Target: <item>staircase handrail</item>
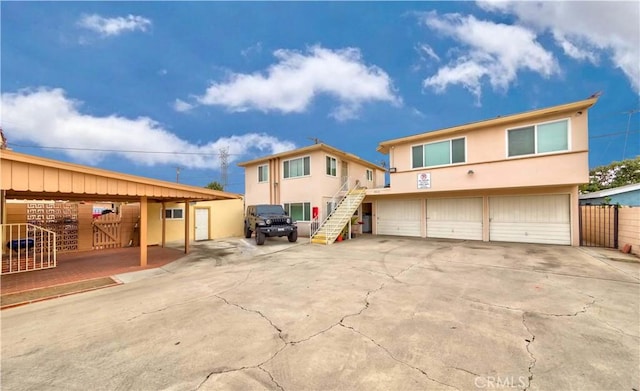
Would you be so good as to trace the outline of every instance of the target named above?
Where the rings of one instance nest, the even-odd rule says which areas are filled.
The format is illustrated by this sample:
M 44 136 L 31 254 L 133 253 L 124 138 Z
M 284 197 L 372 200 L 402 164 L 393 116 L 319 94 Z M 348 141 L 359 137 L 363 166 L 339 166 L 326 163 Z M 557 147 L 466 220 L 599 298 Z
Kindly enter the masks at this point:
M 310 237 L 310 242 L 316 234 L 322 229 L 325 228 L 327 222 L 338 208 L 338 207 L 344 200 L 351 191 L 355 189 L 363 188 L 366 186 L 362 186 L 360 180 L 356 180 L 353 188 L 348 188 L 351 181 L 351 177 L 349 177 L 344 182 L 340 188 L 333 196 L 330 200 L 335 206 L 331 212 L 318 224 L 316 229 L 311 232 Z M 324 238 L 327 244 L 329 240 L 328 237 Z
M 348 193 L 349 185 L 349 180 L 347 179 L 342 185 L 339 189 L 332 197 L 329 201 L 337 206 L 344 199 Z M 310 240 L 317 234 L 334 212 L 336 208 L 335 208 L 318 224 L 318 228 L 313 232 L 312 232 L 310 236 Z M 340 195 L 341 193 L 345 193 L 341 196 Z M 335 200 L 338 200 L 339 197 L 339 201 L 336 202 Z

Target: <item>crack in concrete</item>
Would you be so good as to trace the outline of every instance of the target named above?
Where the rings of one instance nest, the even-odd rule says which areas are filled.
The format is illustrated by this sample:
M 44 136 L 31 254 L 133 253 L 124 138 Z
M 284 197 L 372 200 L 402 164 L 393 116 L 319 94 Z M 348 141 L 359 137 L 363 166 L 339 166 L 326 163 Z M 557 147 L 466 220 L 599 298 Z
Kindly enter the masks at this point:
M 468 373 L 469 374 L 473 375 L 477 377 L 482 377 L 482 376 L 476 373 L 463 368 L 457 367 L 447 367 L 449 368 L 457 370 Z
M 338 322 L 337 322 L 320 331 L 300 340 L 287 342 L 291 345 L 296 345 L 301 343 L 306 342 L 330 330 L 335 327 L 340 323 Z
M 230 302 L 226 299 L 218 295 L 212 295 L 215 297 L 224 302 L 225 304 L 236 307 L 246 312 L 256 313 L 269 323 L 273 329 L 275 329 L 278 333 L 278 337 L 284 345 L 273 354 L 273 355 L 262 362 L 255 365 L 229 369 L 211 371 L 200 384 L 196 387 L 196 391 L 200 389 L 203 384 L 212 376 L 215 374 L 219 374 L 240 371 L 248 369 L 259 369 L 267 373 L 276 386 L 281 390 L 284 390 L 268 371 L 263 368 L 262 366 L 272 360 L 288 346 L 291 345 L 282 337 L 282 330 L 260 311 L 246 308 L 238 304 Z
M 636 335 L 630 334 L 621 329 L 614 326 L 603 320 L 598 320 L 602 323 L 609 328 L 614 330 L 623 335 L 636 339 L 640 339 L 640 336 Z
M 487 306 L 500 308 L 512 311 L 526 312 L 528 313 L 552 317 L 574 317 L 582 313 L 586 313 L 588 309 L 596 303 L 596 299 L 590 295 L 586 295 L 592 298 L 592 301 L 584 305 L 582 309 L 574 313 L 564 314 L 558 314 L 550 313 L 528 310 L 518 307 L 514 307 L 501 305 L 497 304 L 489 303 L 465 297 L 462 297 L 462 299 L 470 302 L 485 305 Z
M 284 391 L 284 389 L 274 378 L 271 373 L 262 367 L 260 366 L 257 367 L 264 372 L 269 376 L 271 380 L 276 386 L 279 390 Z
M 590 297 L 592 301 L 584 305 L 582 309 L 574 313 L 566 314 L 553 314 L 534 311 L 527 311 L 521 308 L 492 304 L 466 298 L 463 299 L 471 302 L 485 305 L 505 309 L 511 311 L 517 311 L 522 313 L 522 323 L 524 327 L 531 336 L 529 339 L 525 339 L 526 344 L 525 347 L 530 359 L 530 363 L 528 367 L 528 383 L 523 391 L 527 391 L 531 386 L 534 376 L 533 370 L 536 364 L 537 360 L 530 349 L 530 345 L 535 341 L 535 336 L 531 331 L 526 323 L 526 314 L 533 314 L 554 317 L 576 317 L 578 314 L 585 313 L 597 302 L 594 296 L 583 293 L 582 294 Z
M 370 341 L 385 352 L 387 355 L 395 361 L 421 373 L 423 375 L 429 380 L 444 386 L 450 387 L 460 391 L 460 389 L 452 385 L 445 383 L 433 378 L 424 370 L 418 367 L 414 366 L 409 363 L 399 359 L 394 356 L 387 348 L 380 344 L 372 338 L 356 329 L 353 327 L 345 325 L 341 323 L 338 325 L 344 328 L 349 329 L 365 338 Z
M 531 359 L 528 369 L 529 374 L 528 379 L 528 383 L 526 387 L 525 387 L 523 391 L 527 391 L 531 386 L 532 381 L 533 383 L 533 369 L 537 361 L 537 360 L 533 354 L 530 349 L 530 345 L 534 342 L 535 336 L 530 330 L 526 323 L 526 312 L 523 311 L 522 316 L 522 323 L 526 330 L 531 335 L 530 339 L 526 340 L 526 349 Z
M 213 295 L 213 296 L 223 301 L 228 305 L 230 305 L 239 308 L 244 311 L 248 312 L 252 312 L 257 314 L 261 316 L 265 320 L 276 330 L 277 330 L 279 338 L 286 346 L 287 342 L 282 336 L 282 330 L 278 327 L 267 317 L 260 311 L 246 308 L 238 304 L 230 302 L 223 297 L 216 294 L 217 295 Z

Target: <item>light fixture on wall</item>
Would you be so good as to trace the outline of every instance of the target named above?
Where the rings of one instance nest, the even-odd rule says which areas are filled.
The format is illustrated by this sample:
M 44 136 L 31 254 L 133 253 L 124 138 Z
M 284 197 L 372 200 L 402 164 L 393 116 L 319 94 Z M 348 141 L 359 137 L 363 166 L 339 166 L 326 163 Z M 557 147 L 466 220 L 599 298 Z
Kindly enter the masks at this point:
M 469 169 L 467 173 L 469 175 L 473 175 L 474 173 L 474 171 L 470 169 Z
M 389 167 L 389 172 L 391 173 L 395 173 L 397 171 L 395 167 L 391 167 L 390 169 Z

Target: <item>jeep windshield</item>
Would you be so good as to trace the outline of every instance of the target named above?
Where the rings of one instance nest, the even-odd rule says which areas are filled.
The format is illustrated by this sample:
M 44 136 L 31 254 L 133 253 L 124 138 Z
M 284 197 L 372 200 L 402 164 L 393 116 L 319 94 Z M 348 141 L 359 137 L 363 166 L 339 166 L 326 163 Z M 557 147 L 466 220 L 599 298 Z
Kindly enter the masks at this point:
M 280 205 L 257 205 L 256 208 L 256 214 L 261 215 L 285 215 L 284 208 Z

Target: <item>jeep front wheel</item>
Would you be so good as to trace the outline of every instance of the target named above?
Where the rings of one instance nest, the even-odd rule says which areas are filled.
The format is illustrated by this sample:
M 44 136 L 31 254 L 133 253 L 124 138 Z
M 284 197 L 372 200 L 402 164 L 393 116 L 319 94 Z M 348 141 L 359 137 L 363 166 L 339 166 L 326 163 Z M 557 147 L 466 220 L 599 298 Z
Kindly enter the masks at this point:
M 256 244 L 259 245 L 263 245 L 265 241 L 265 234 L 259 231 L 256 231 L 256 236 L 255 234 L 256 240 Z
M 288 234 L 288 241 L 291 242 L 296 242 L 298 236 L 297 231 L 293 231 Z

